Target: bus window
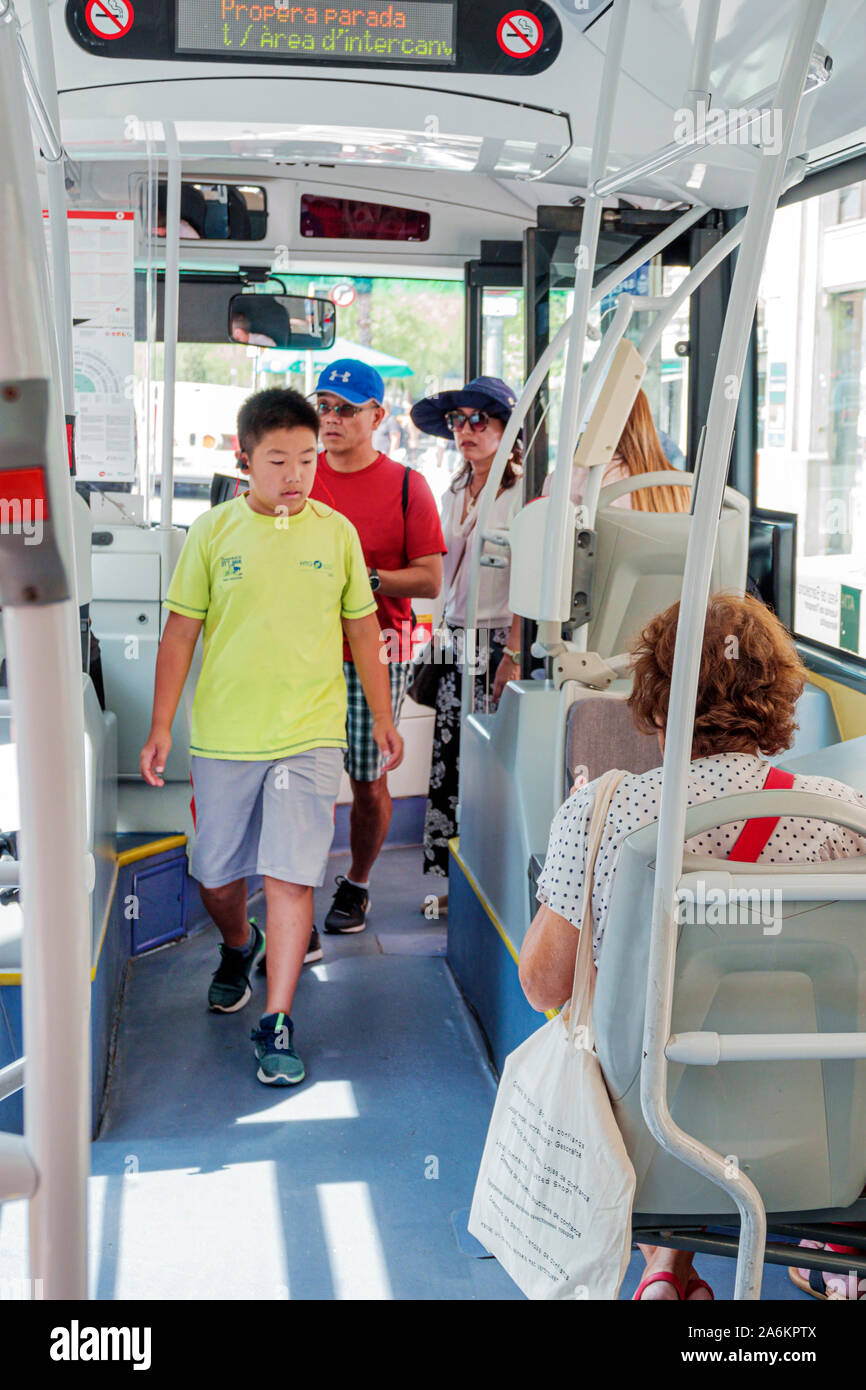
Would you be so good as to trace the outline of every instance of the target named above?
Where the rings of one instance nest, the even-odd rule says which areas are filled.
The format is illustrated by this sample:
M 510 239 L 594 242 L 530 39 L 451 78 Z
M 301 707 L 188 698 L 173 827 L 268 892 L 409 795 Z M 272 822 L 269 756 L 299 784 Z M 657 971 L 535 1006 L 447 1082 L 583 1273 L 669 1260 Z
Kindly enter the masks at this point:
M 761 283 L 758 310 L 758 506 L 798 514 L 798 549 L 794 625 L 796 634 L 853 656 L 866 657 L 866 621 L 863 594 L 866 584 L 866 223 L 866 182 L 861 181 L 777 211 Z

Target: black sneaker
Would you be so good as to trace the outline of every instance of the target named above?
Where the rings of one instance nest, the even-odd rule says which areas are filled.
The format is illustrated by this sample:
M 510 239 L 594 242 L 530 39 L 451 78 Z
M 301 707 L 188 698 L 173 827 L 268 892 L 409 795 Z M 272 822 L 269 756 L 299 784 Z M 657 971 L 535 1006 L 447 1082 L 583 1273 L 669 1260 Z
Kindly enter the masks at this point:
M 370 899 L 367 891 L 349 882 L 343 875 L 336 877 L 337 888 L 331 908 L 324 921 L 324 931 L 333 934 L 351 934 L 363 931 L 366 925 L 366 916 L 370 906 Z
M 251 995 L 250 976 L 257 959 L 264 949 L 264 936 L 254 920 L 250 923 L 254 935 L 252 947 L 247 952 L 220 944 L 221 962 L 212 979 L 208 994 L 208 1006 L 213 1011 L 228 1013 L 237 1011 L 244 1007 Z
M 323 955 L 319 935 L 315 925 L 312 930 L 307 950 L 304 959 L 304 964 L 313 963 L 322 959 Z M 257 966 L 257 971 L 266 976 L 266 955 L 262 955 Z

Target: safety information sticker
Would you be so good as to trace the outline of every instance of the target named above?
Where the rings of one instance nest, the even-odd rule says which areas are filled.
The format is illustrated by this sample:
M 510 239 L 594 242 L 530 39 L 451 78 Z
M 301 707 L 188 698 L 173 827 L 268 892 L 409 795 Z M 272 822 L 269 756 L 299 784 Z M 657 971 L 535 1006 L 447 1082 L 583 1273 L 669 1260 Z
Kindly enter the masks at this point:
M 76 440 L 76 468 L 80 478 L 96 481 L 134 480 L 136 473 L 134 379 L 134 212 L 127 210 L 75 210 L 68 211 L 72 298 L 75 406 L 77 415 Z M 47 232 L 49 214 L 42 212 Z
M 544 36 L 543 27 L 537 16 L 527 11 L 515 10 L 506 14 L 499 23 L 497 30 L 497 41 L 504 52 L 513 58 L 525 58 L 533 55 L 540 49 Z
M 112 40 L 120 38 L 129 32 L 133 25 L 134 15 L 133 7 L 129 0 L 88 0 L 85 11 L 85 20 L 90 30 L 101 39 Z

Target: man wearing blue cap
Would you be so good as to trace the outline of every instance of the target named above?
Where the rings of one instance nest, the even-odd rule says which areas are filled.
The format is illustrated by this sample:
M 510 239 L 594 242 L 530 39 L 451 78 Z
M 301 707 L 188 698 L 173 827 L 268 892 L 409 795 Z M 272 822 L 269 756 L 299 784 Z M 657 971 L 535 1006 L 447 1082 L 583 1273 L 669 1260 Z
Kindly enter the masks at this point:
M 437 597 L 442 584 L 442 556 L 446 550 L 435 500 L 424 477 L 379 452 L 371 438 L 386 415 L 384 382 L 377 370 L 357 359 L 340 359 L 321 371 L 315 391 L 322 447 L 311 497 L 328 504 L 351 520 L 359 534 L 384 636 L 382 658 L 389 661 L 394 725 L 398 722 L 411 660 L 411 600 Z M 335 897 L 324 924 L 326 932 L 345 934 L 363 931 L 369 906 L 369 875 L 388 833 L 393 808 L 377 744 L 372 717 L 346 643 L 344 661 L 348 698 L 346 770 L 351 782 L 353 801 L 350 819 L 350 874 L 338 877 Z

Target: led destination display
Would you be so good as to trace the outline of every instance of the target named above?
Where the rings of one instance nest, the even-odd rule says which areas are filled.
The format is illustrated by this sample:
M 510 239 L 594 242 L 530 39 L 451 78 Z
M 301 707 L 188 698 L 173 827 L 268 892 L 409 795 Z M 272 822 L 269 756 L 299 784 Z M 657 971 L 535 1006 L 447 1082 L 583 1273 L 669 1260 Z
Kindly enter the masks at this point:
M 177 0 L 175 45 L 177 53 L 228 54 L 257 59 L 294 57 L 303 61 L 303 56 L 334 61 L 412 64 L 455 64 L 455 3 L 379 3 L 356 7 L 249 3 L 245 0 Z

